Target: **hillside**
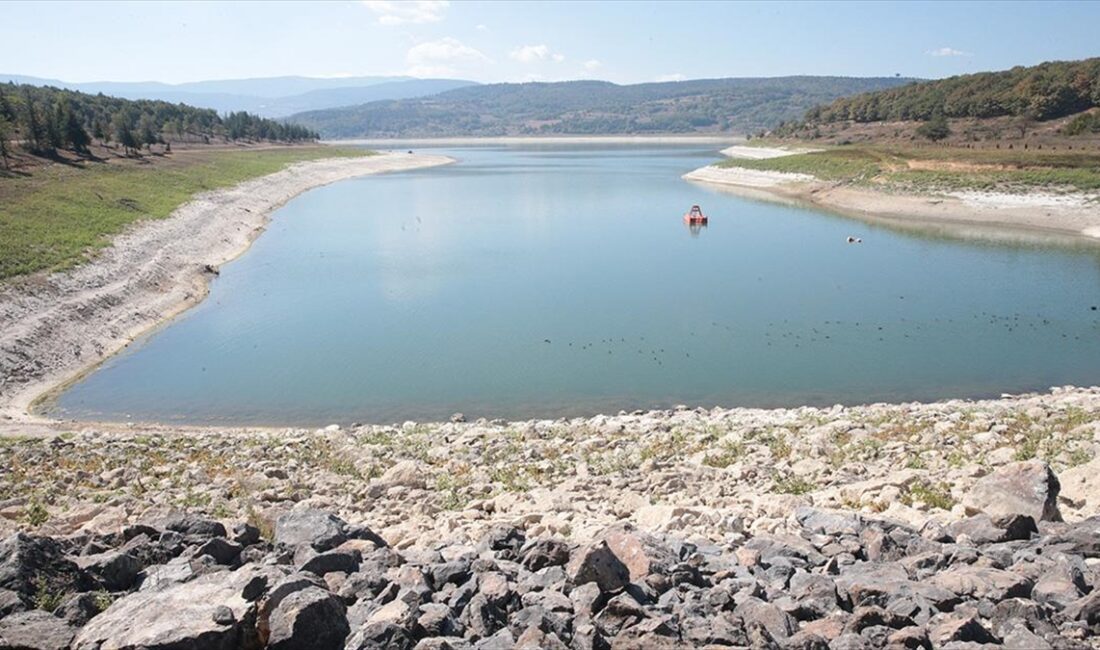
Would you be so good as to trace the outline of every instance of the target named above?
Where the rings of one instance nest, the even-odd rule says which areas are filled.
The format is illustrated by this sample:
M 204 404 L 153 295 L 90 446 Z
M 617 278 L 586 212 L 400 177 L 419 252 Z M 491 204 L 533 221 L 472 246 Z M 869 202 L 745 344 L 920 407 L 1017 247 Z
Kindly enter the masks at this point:
M 1042 121 L 1061 117 L 1100 106 L 1100 57 L 1074 62 L 1050 62 L 1030 67 L 1017 67 L 1004 71 L 963 75 L 838 99 L 826 105 L 813 108 L 804 116 L 807 122 L 834 122 L 848 120 L 867 122 L 894 120 L 927 120 L 939 114 L 949 118 L 988 118 L 1008 116 L 1020 116 Z
M 352 105 L 371 101 L 420 97 L 475 84 L 470 81 L 447 79 L 420 79 L 409 77 L 365 77 L 317 78 L 296 76 L 202 81 L 177 84 L 154 82 L 96 82 L 76 83 L 12 74 L 0 74 L 0 82 L 52 87 L 94 94 L 99 93 L 129 99 L 159 100 L 213 109 L 221 113 L 245 111 L 269 118 L 280 118 L 297 112 Z
M 372 137 L 423 137 L 576 134 L 739 133 L 773 127 L 783 121 L 799 118 L 810 107 L 842 96 L 911 83 L 907 78 L 784 77 L 780 78 L 738 78 L 621 85 L 600 81 L 577 81 L 550 83 L 496 84 L 463 88 L 424 98 L 373 102 L 357 106 L 299 113 L 290 118 L 331 138 Z
M 136 101 L 101 95 L 92 95 L 63 89 L 10 84 L 0 85 L 0 164 L 9 169 L 20 151 L 36 156 L 56 157 L 60 150 L 90 155 L 92 145 L 121 147 L 122 153 L 129 154 L 156 144 L 170 146 L 171 142 L 206 144 L 216 141 L 226 142 L 240 140 L 282 142 L 294 142 L 317 139 L 316 133 L 304 127 L 263 118 L 244 112 L 231 113 L 223 118 L 213 110 L 158 101 L 140 100 Z M 17 161 L 26 164 L 34 164 L 34 159 Z

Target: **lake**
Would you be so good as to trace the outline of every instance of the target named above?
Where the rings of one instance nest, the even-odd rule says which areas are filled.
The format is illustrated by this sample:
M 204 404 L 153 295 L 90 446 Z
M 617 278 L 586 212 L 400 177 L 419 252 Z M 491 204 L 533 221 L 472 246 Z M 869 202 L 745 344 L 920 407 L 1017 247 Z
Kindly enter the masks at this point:
M 62 394 L 47 410 L 54 417 L 226 424 L 315 424 L 445 419 L 453 413 L 509 419 L 568 416 L 676 405 L 779 406 L 993 396 L 1066 384 L 1096 384 L 1100 379 L 1100 254 L 1095 247 L 970 241 L 878 226 L 802 207 L 749 200 L 680 179 L 681 174 L 720 158 L 713 145 L 526 145 L 437 149 L 460 160 L 456 165 L 345 181 L 305 193 L 276 212 L 268 229 L 241 258 L 223 267 L 206 301 L 136 343 Z M 702 205 L 710 225 L 693 233 L 680 219 L 692 204 Z

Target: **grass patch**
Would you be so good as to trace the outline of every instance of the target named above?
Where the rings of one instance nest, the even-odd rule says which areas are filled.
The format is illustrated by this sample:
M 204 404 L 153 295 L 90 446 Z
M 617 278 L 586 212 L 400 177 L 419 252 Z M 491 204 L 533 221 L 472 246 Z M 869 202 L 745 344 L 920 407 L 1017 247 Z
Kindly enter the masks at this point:
M 777 475 L 773 477 L 773 484 L 776 492 L 787 494 L 798 495 L 809 493 L 814 489 L 815 485 L 809 481 L 798 476 L 792 475 L 783 476 Z
M 64 592 L 52 589 L 45 577 L 39 576 L 35 581 L 36 588 L 31 600 L 34 608 L 46 611 L 52 613 L 60 606 L 66 595 Z
M 0 177 L 0 279 L 42 271 L 62 270 L 77 265 L 110 243 L 110 238 L 138 219 L 162 219 L 197 193 L 227 187 L 246 180 L 275 172 L 293 163 L 323 158 L 360 156 L 370 153 L 359 149 L 310 146 L 238 151 L 213 151 L 191 150 L 152 162 L 90 163 L 83 167 L 59 164 L 48 165 L 27 176 Z
M 922 502 L 931 507 L 947 510 L 951 509 L 956 503 L 950 492 L 949 486 L 945 483 L 932 484 L 928 483 L 918 483 L 909 487 L 908 491 L 902 498 L 903 503 L 910 506 L 916 502 Z

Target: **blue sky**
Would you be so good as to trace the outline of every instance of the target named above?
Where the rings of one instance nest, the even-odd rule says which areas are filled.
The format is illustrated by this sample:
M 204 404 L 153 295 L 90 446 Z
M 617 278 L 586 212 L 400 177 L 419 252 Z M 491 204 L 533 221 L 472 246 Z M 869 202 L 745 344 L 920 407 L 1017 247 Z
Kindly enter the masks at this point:
M 595 78 L 627 83 L 686 78 L 793 75 L 910 76 L 933 78 L 1059 59 L 1077 59 L 1100 55 L 1100 2 L 889 3 L 551 2 L 351 2 L 121 3 L 99 2 L 5 2 L 2 6 L 6 46 L 0 56 L 0 72 L 82 81 L 104 80 L 172 82 L 295 74 L 312 76 L 403 75 L 465 78 L 483 82 Z

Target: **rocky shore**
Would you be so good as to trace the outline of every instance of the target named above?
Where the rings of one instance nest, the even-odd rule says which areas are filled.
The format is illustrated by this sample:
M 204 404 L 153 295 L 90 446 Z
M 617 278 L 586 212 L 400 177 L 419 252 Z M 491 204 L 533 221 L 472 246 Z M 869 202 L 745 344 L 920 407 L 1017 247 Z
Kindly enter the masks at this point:
M 535 536 L 516 526 L 493 526 L 475 543 L 430 540 L 421 548 L 395 549 L 369 527 L 349 523 L 322 510 L 299 506 L 281 514 L 267 530 L 241 521 L 229 528 L 207 517 L 179 513 L 102 532 L 56 538 L 14 534 L 0 543 L 0 647 L 43 650 L 356 649 L 654 648 L 727 647 L 823 649 L 888 648 L 1091 648 L 1100 629 L 1100 517 L 1064 524 L 1057 510 L 1058 481 L 1041 460 L 1005 465 L 975 486 L 970 495 L 986 510 L 945 526 L 931 521 L 918 529 L 883 518 L 802 507 L 790 511 L 787 533 L 732 536 L 722 543 L 640 531 L 627 523 L 608 527 L 587 543 L 575 543 L 547 531 Z
M 1062 388 L 1049 393 L 982 401 L 796 409 L 677 409 L 555 421 L 414 423 L 310 430 L 218 430 L 56 425 L 45 435 L 5 438 L 0 446 L 0 590 L 0 647 L 163 648 L 274 647 L 818 647 L 1091 647 L 1100 617 L 1100 518 L 1100 389 Z M 56 645 L 25 643 L 27 638 L 57 639 Z

